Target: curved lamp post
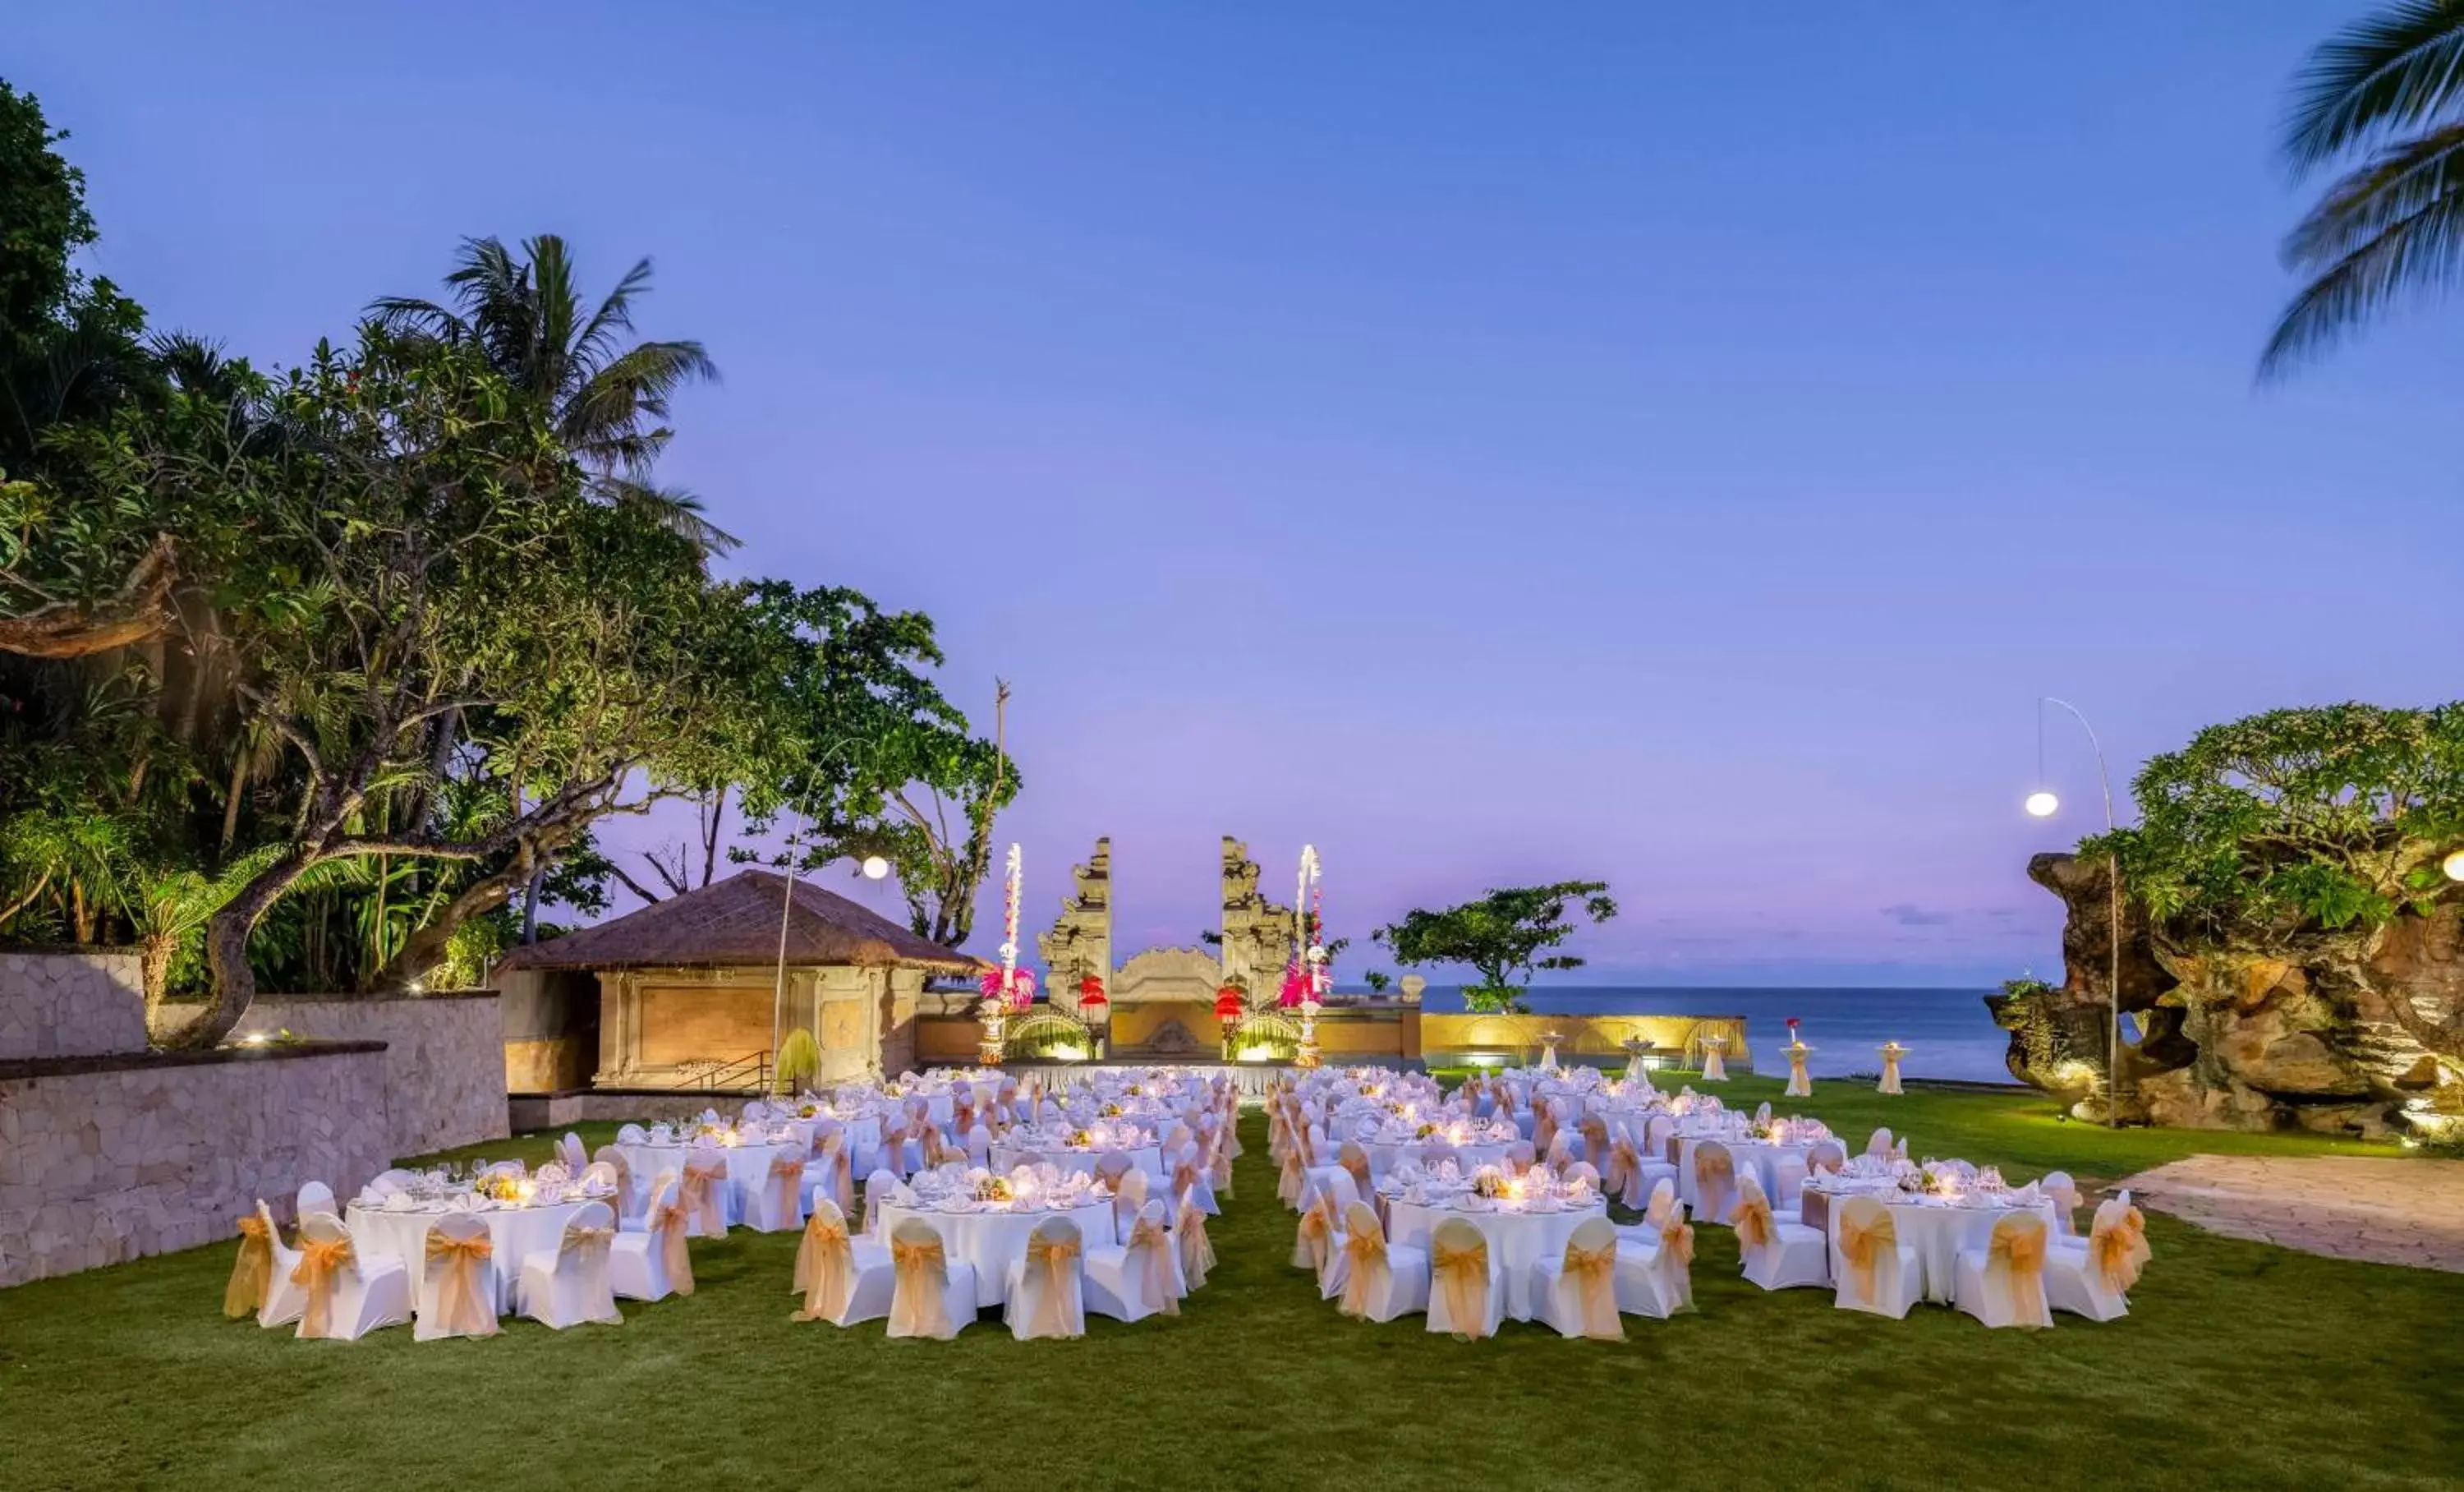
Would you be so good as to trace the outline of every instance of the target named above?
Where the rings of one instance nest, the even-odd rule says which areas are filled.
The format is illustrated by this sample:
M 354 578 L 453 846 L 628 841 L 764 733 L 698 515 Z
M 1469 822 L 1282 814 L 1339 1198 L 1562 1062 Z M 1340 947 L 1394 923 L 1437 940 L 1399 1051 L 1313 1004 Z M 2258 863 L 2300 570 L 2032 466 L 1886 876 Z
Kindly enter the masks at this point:
M 783 1014 L 786 985 L 786 954 L 795 892 L 801 878 L 801 866 L 797 856 L 798 835 L 791 834 L 786 842 L 786 859 L 774 989 L 774 1019 L 772 1058 L 775 1063 L 783 1036 Z M 867 880 L 881 880 L 891 869 L 887 859 L 875 854 L 865 857 L 860 864 L 860 872 Z M 854 738 L 846 738 L 830 746 L 813 765 L 814 769 L 833 763 L 852 747 L 865 744 Z M 813 826 L 812 807 L 820 794 L 818 788 L 803 803 L 803 829 L 807 837 Z
M 2120 1057 L 2120 985 L 2123 906 L 2118 849 L 2111 841 L 2117 827 L 2109 773 L 2101 744 L 2090 723 L 2075 705 L 2056 697 L 2040 697 L 2038 703 L 2038 782 L 2043 782 L 2044 706 L 2057 704 L 2078 721 L 2087 737 L 2099 768 L 2110 855 L 2109 884 L 2110 889 L 2108 1016 L 2107 1126 L 2119 1127 Z M 2054 792 L 2041 787 L 2027 797 L 2024 806 L 2030 816 L 2048 818 L 2059 809 L 2059 800 Z M 2464 858 L 2464 851 L 2450 859 Z

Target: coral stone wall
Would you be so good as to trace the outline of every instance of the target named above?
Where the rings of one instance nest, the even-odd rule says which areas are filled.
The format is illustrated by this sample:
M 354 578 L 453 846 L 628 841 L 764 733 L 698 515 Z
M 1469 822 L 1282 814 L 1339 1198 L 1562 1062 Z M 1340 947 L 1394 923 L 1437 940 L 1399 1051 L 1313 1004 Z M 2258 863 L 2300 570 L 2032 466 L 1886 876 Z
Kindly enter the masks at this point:
M 370 1099 L 384 1090 L 387 1057 L 383 1048 L 364 1045 L 29 1060 L 0 1064 L 0 1287 L 231 1237 L 238 1218 L 263 1197 L 285 1218 L 298 1186 L 317 1178 L 347 1196 L 390 1162 L 394 1154 L 385 1105 Z
M 139 955 L 132 951 L 86 949 L 58 952 L 17 951 L 0 954 L 0 1060 L 96 1055 L 142 1051 L 147 1044 Z
M 498 998 L 492 991 L 394 998 L 258 997 L 234 1030 L 234 1037 L 289 1031 L 293 1035 L 318 1041 L 382 1041 L 386 1047 L 382 1084 L 366 1099 L 385 1115 L 393 1157 L 414 1156 L 509 1135 L 503 1041 Z

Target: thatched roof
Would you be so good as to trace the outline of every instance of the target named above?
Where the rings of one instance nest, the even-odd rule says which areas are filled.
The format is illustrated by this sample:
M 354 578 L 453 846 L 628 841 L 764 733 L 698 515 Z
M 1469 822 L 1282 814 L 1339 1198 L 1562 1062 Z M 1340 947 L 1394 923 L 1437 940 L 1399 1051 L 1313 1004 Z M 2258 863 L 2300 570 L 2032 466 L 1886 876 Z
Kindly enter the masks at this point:
M 774 965 L 779 959 L 783 877 L 773 870 L 750 869 L 609 921 L 509 952 L 497 965 L 501 969 L 708 968 Z M 799 880 L 786 939 L 786 962 L 792 967 L 837 966 L 911 968 L 939 973 L 971 974 L 986 967 L 981 961 L 935 945 L 843 896 Z

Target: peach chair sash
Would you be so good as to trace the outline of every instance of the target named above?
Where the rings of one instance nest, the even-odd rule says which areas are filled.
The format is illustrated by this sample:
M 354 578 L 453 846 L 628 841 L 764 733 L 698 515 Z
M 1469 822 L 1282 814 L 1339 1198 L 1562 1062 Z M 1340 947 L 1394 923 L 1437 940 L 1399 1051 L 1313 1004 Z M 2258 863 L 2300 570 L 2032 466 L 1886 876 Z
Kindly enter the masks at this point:
M 440 1327 L 450 1335 L 495 1335 L 498 1329 L 495 1314 L 484 1297 L 484 1267 L 494 1253 L 491 1236 L 484 1230 L 464 1237 L 450 1237 L 441 1227 L 431 1227 L 426 1236 L 425 1254 L 429 1265 L 442 1267 L 434 1303 Z
M 1569 1237 L 1561 1258 L 1564 1277 L 1575 1280 L 1585 1337 L 1598 1340 L 1622 1341 L 1626 1338 L 1615 1299 L 1614 1274 L 1617 1260 L 1617 1235 L 1604 1218 L 1594 1218 L 1577 1227 Z
M 1673 1210 L 1660 1225 L 1660 1247 L 1657 1263 L 1670 1309 L 1692 1309 L 1693 1300 L 1690 1268 L 1695 1256 L 1695 1232 L 1679 1212 Z
M 2089 1246 L 2090 1260 L 2106 1291 L 2125 1295 L 2137 1282 L 2152 1253 L 2145 1239 L 2144 1217 L 2139 1208 L 2118 1199 L 2101 1204 L 2092 1226 Z
M 1045 1279 L 1029 1330 L 1031 1335 L 1071 1335 L 1068 1291 L 1083 1246 L 1074 1230 L 1046 1232 L 1043 1224 L 1026 1240 L 1027 1267 L 1043 1269 Z
M 1808 1150 L 1806 1159 L 1809 1172 L 1816 1171 L 1840 1172 L 1845 1167 L 1845 1147 L 1836 1140 L 1826 1140 L 1815 1144 Z
M 1542 1155 L 1550 1155 L 1558 1138 L 1558 1127 L 1551 1105 L 1543 1102 L 1534 1105 L 1535 1120 L 1531 1142 L 1536 1152 Z
M 2048 1229 L 2042 1217 L 2033 1212 L 2014 1212 L 1996 1221 L 1990 1238 L 1983 1284 L 1990 1301 L 2005 1308 L 2016 1325 L 2039 1329 L 2053 1325 L 2042 1281 Z
M 1645 1221 L 1656 1227 L 1667 1220 L 1670 1216 L 1680 1214 L 1674 1184 L 1670 1179 L 1662 1177 L 1654 1184 L 1645 1208 Z
M 1443 1295 L 1456 1337 L 1483 1338 L 1488 1335 L 1487 1308 L 1489 1282 L 1487 1241 L 1475 1226 L 1449 1218 L 1432 1236 L 1431 1260 L 1433 1287 Z
M 1301 1206 L 1301 1194 L 1306 1186 L 1306 1174 L 1299 1149 L 1294 1146 L 1286 1149 L 1282 1158 L 1278 1188 L 1278 1199 L 1286 1205 L 1296 1207 Z
M 1126 1249 L 1133 1254 L 1143 1252 L 1146 1256 L 1142 1275 L 1143 1302 L 1150 1310 L 1168 1315 L 1179 1315 L 1178 1301 L 1172 1288 L 1173 1244 L 1160 1217 L 1141 1214 L 1134 1223 Z
M 1838 1210 L 1837 1239 L 1841 1259 L 1856 1280 L 1860 1297 L 1869 1303 L 1877 1302 L 1878 1270 L 1885 1258 L 1895 1258 L 1897 1248 L 1896 1225 L 1886 1205 L 1869 1194 L 1850 1196 Z
M 1770 1247 L 1776 1236 L 1771 1204 L 1753 1176 L 1739 1177 L 1739 1195 L 1732 1215 L 1731 1223 L 1741 1251 L 1758 1250 Z
M 1205 1178 L 1203 1165 L 1196 1153 L 1194 1142 L 1187 1148 L 1188 1153 L 1175 1157 L 1171 1190 L 1175 1197 L 1184 1196 Z
M 1294 1263 L 1323 1275 L 1330 1262 L 1334 1229 L 1331 1199 L 1322 1189 L 1303 1211 L 1297 1227 L 1294 1256 Z
M 911 1221 L 892 1229 L 891 1248 L 895 1279 L 891 1325 L 902 1331 L 933 1337 L 947 1336 L 951 1325 L 947 1303 L 946 1252 L 939 1235 L 927 1224 Z
M 305 1307 L 297 1334 L 305 1339 L 329 1336 L 332 1302 L 340 1273 L 354 1267 L 355 1258 L 351 1240 L 347 1236 L 326 1239 L 303 1236 L 298 1239 L 298 1262 L 294 1269 L 291 1281 L 303 1287 L 306 1294 Z
M 1341 1314 L 1366 1319 L 1373 1295 L 1382 1291 L 1392 1278 L 1387 1248 L 1375 1213 L 1365 1203 L 1354 1201 L 1347 1211 L 1344 1249 L 1350 1262 L 1345 1286 L 1338 1307 Z
M 779 1213 L 791 1219 L 801 1211 L 803 1158 L 790 1151 L 773 1157 L 767 1171 L 767 1180 L 771 1191 L 773 1207 Z
M 615 1172 L 618 1199 L 629 1198 L 632 1187 L 631 1170 L 621 1150 L 616 1146 L 603 1146 L 593 1155 L 594 1164 L 607 1164 Z
M 878 1167 L 903 1175 L 905 1170 L 905 1151 L 906 1132 L 902 1125 L 885 1124 L 881 1132 L 881 1157 Z
M 834 1320 L 844 1311 L 851 1289 L 853 1247 L 845 1214 L 825 1197 L 821 1201 L 805 1224 L 794 1267 L 794 1288 L 803 1294 L 803 1306 L 793 1318 L 799 1321 Z
M 669 1285 L 675 1294 L 689 1296 L 695 1290 L 687 1239 L 687 1227 L 693 1212 L 680 1186 L 664 1187 L 658 1197 L 654 1198 L 646 1217 L 646 1228 L 655 1236 Z
M 1588 1116 L 1580 1124 L 1579 1130 L 1585 1148 L 1584 1159 L 1597 1166 L 1606 1166 L 1612 1153 L 1612 1147 L 1605 1122 L 1597 1116 Z
M 722 1158 L 696 1156 L 687 1160 L 682 1173 L 679 1196 L 689 1214 L 696 1219 L 705 1237 L 724 1237 L 727 1231 L 719 1189 L 727 1174 L 726 1164 Z
M 820 1153 L 827 1179 L 828 1195 L 842 1214 L 852 1213 L 855 1205 L 851 1159 L 844 1131 L 834 1130 L 822 1139 Z
M 1640 1209 L 1644 1199 L 1642 1189 L 1644 1173 L 1639 1153 L 1630 1138 L 1621 1134 L 1611 1145 L 1603 1190 L 1617 1195 L 1622 1205 L 1632 1209 Z
M 1201 1287 L 1218 1260 L 1206 1230 L 1206 1214 L 1185 1197 L 1175 1222 L 1178 1255 L 1185 1284 L 1190 1290 Z
M 252 1214 L 238 1219 L 239 1249 L 227 1286 L 223 1305 L 225 1316 L 233 1319 L 255 1313 L 263 1306 L 270 1286 L 275 1263 L 270 1225 L 261 1216 Z

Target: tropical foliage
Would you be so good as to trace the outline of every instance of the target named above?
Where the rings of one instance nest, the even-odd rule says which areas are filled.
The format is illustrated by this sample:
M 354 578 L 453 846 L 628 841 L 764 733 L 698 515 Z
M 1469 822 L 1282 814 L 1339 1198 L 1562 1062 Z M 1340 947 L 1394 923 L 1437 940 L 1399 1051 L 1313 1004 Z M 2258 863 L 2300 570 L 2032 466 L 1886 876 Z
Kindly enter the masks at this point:
M 2283 258 L 2308 281 L 2281 315 L 2262 356 L 2262 373 L 2274 373 L 2324 347 L 2400 300 L 2451 287 L 2464 269 L 2464 0 L 2396 0 L 2345 27 L 2315 50 L 2297 80 L 2282 148 L 2300 176 L 2334 167 L 2342 172 L 2283 243 Z
M 2418 710 L 2350 704 L 2273 711 L 2201 730 L 2185 748 L 2151 758 L 2134 783 L 2142 823 L 2082 843 L 2082 855 L 2118 851 L 2127 892 L 2170 932 L 2194 942 L 2263 948 L 2323 933 L 2375 930 L 2406 912 L 2426 913 L 2449 886 L 2440 862 L 2464 840 L 2464 704 Z
M 1463 990 L 1466 1010 L 1483 1013 L 1523 1012 L 1522 998 L 1534 970 L 1564 970 L 1583 967 L 1582 957 L 1548 951 L 1563 945 L 1580 925 L 1572 919 L 1576 908 L 1595 924 L 1610 921 L 1618 910 L 1604 881 L 1567 881 L 1543 886 L 1491 890 L 1479 900 L 1440 911 L 1414 909 L 1398 923 L 1377 929 L 1372 936 L 1404 965 L 1461 964 L 1478 970 L 1480 981 Z
M 675 796 L 704 802 L 713 836 L 731 798 L 757 825 L 791 802 L 832 824 L 964 778 L 933 755 L 980 747 L 923 670 L 942 661 L 928 620 L 845 590 L 714 579 L 705 561 L 727 538 L 654 480 L 674 390 L 712 372 L 697 343 L 630 340 L 646 262 L 590 306 L 561 239 L 467 243 L 446 304 L 390 298 L 346 340 L 271 378 L 196 337 L 145 338 L 142 311 L 72 262 L 94 234 L 81 186 L 33 100 L 0 85 L 0 942 L 134 943 L 143 949 L 148 1001 L 202 989 L 212 998 L 191 1039 L 219 1039 L 265 979 L 311 991 L 466 981 L 511 940 L 534 935 L 543 902 L 589 916 L 607 905 L 595 823 Z M 911 893 L 971 902 L 981 855 L 968 866 L 918 868 Z M 1016 783 L 993 750 L 989 806 L 968 817 L 971 849 Z

